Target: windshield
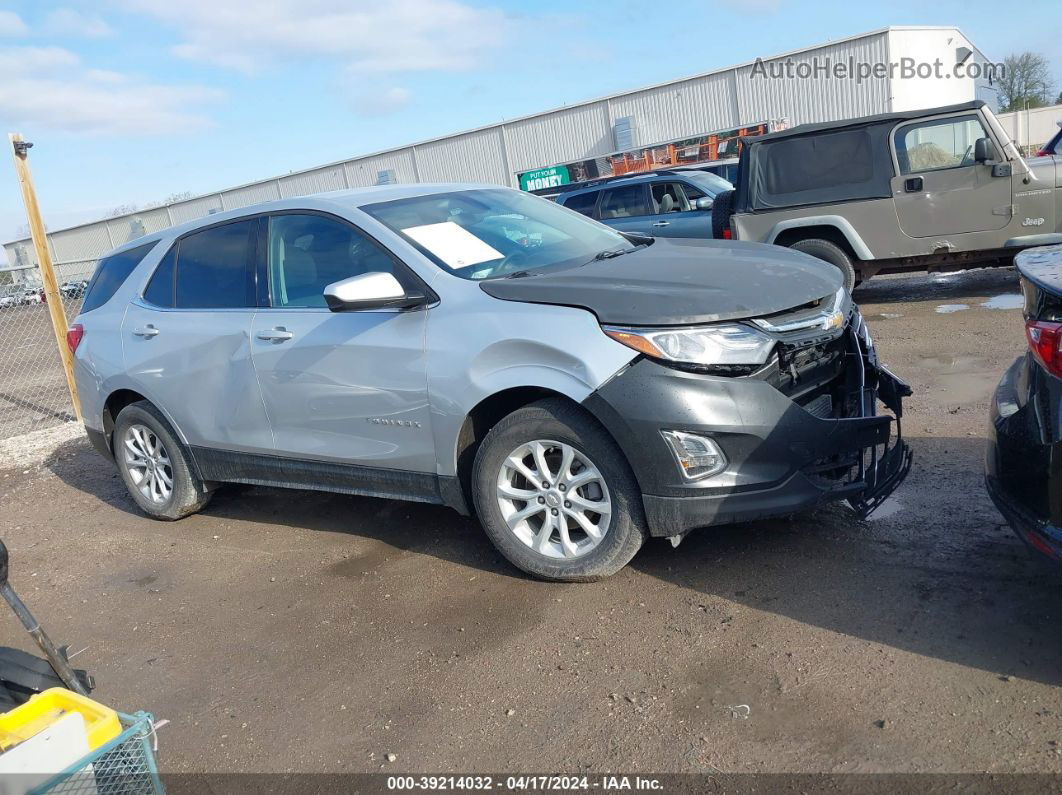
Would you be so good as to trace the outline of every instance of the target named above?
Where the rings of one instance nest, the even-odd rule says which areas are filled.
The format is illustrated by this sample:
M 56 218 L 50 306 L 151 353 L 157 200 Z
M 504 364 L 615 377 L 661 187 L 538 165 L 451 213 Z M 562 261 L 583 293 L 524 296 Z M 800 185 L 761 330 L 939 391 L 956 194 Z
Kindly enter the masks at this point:
M 734 186 L 727 180 L 715 174 L 707 172 L 692 172 L 686 175 L 688 179 L 700 188 L 713 197 L 725 191 L 733 190 Z
M 635 248 L 626 238 L 605 226 L 545 199 L 510 189 L 498 188 L 434 194 L 362 206 L 362 210 L 408 240 L 441 267 L 463 278 L 474 280 L 526 275 L 543 268 L 582 265 L 598 257 L 619 254 Z

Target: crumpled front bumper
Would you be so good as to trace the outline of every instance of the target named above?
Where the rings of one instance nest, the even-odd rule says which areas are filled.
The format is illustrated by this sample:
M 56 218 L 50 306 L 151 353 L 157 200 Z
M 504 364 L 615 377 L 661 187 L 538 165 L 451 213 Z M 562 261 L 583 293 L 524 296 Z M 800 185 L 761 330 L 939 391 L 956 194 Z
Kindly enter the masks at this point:
M 846 500 L 862 518 L 870 514 L 895 490 L 909 472 L 913 456 L 899 429 L 903 398 L 911 394 L 910 388 L 877 362 L 872 349 L 856 341 L 855 375 L 863 416 L 841 419 L 817 417 L 762 380 L 708 375 L 673 369 L 647 359 L 639 360 L 588 398 L 583 404 L 598 417 L 621 446 L 641 486 L 648 525 L 653 536 L 678 536 L 694 528 L 745 521 L 803 510 L 827 501 Z M 678 430 L 707 436 L 720 444 L 729 464 L 723 473 L 697 481 L 685 481 L 661 434 L 662 430 Z M 893 414 L 876 414 L 879 401 Z

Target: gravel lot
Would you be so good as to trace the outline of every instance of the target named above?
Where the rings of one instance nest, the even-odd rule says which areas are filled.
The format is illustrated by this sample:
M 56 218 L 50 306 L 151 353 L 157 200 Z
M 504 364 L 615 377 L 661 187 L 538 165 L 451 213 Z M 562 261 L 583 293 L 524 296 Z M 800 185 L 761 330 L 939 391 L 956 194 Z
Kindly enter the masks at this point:
M 1032 559 L 992 506 L 982 487 L 983 444 L 990 394 L 1003 370 L 1024 348 L 1022 323 L 1012 300 L 1018 283 L 1011 270 L 876 279 L 857 293 L 884 360 L 915 389 L 903 427 L 917 456 L 909 481 L 866 523 L 837 505 L 797 518 L 700 531 L 674 550 L 665 541 L 651 541 L 629 568 L 604 583 L 565 586 L 529 581 L 499 558 L 475 524 L 443 508 L 371 499 L 257 488 L 224 488 L 204 513 L 170 525 L 149 521 L 137 512 L 112 469 L 80 440 L 68 441 L 43 466 L 5 470 L 0 479 L 0 536 L 11 546 L 14 585 L 56 640 L 85 650 L 75 661 L 97 675 L 99 699 L 125 709 L 145 708 L 172 722 L 161 733 L 160 762 L 166 771 L 741 772 L 1062 772 L 1062 576 Z M 12 615 L 0 619 L 6 642 L 25 643 Z

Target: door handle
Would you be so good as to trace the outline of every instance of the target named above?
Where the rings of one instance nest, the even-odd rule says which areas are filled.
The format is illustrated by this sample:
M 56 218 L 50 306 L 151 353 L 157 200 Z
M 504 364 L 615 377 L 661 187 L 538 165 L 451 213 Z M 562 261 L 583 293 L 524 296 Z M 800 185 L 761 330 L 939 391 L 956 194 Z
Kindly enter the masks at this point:
M 261 331 L 256 335 L 259 340 L 268 341 L 280 342 L 292 339 L 294 335 L 282 327 L 276 327 L 271 330 Z
M 159 334 L 159 330 L 152 325 L 149 324 L 144 327 L 133 329 L 132 333 L 136 336 L 147 338 L 153 337 Z
M 923 178 L 919 176 L 920 177 L 911 177 L 904 181 L 904 190 L 909 193 L 920 192 L 924 189 L 924 182 Z
M 659 221 L 652 224 L 653 227 L 665 227 L 670 225 L 670 221 Z

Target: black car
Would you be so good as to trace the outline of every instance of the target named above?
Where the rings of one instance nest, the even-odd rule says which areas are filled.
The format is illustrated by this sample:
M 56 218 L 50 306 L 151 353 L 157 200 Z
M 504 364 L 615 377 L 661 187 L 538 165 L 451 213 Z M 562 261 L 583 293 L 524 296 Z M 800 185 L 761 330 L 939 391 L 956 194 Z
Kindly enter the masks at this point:
M 1020 537 L 1036 550 L 1054 561 L 1062 562 L 1062 244 L 1023 251 L 1016 259 L 1024 296 L 1024 312 L 1029 350 L 1007 370 L 997 388 L 991 410 L 991 430 L 986 462 L 986 484 L 993 501 Z

